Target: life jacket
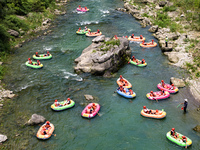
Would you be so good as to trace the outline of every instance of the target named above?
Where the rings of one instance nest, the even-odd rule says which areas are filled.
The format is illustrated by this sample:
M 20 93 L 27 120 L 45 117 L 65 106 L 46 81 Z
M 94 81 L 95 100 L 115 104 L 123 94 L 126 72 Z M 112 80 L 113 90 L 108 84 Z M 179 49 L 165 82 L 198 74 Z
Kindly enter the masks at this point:
M 60 105 L 59 102 L 54 102 L 54 105 L 57 107 Z
M 175 131 L 171 130 L 171 135 L 175 136 L 173 135 L 175 135 Z
M 119 90 L 122 92 L 123 92 L 124 88 L 122 87 L 121 86 Z
M 37 65 L 40 65 L 42 63 L 38 62 L 37 61 Z
M 133 93 L 133 91 L 132 90 L 129 91 L 130 93 L 131 96 Z
M 30 60 L 28 60 L 30 65 L 31 63 L 32 65 L 32 61 Z
M 51 128 L 50 124 L 45 124 L 45 128 L 48 129 L 50 126 Z

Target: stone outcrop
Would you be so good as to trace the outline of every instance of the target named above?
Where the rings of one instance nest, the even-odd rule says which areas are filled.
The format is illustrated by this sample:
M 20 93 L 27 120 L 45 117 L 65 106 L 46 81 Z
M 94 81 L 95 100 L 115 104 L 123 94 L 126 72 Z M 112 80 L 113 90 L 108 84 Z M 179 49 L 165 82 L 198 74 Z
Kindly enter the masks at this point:
M 43 116 L 35 114 L 34 113 L 31 117 L 31 119 L 26 123 L 29 125 L 33 125 L 37 124 L 42 123 L 46 120 Z
M 152 26 L 147 30 L 150 32 L 154 33 L 158 31 L 158 25 L 154 25 L 156 26 Z
M 131 51 L 129 46 L 129 42 L 127 38 L 120 38 L 117 40 L 111 38 L 107 38 L 103 35 L 94 39 L 93 38 L 93 43 L 89 46 L 83 50 L 82 55 L 75 59 L 75 63 L 77 63 L 77 64 L 74 68 L 75 72 L 80 73 L 82 72 L 89 73 L 96 75 L 103 75 L 106 77 L 110 76 L 113 73 L 118 71 L 120 67 L 127 63 L 127 62 L 131 55 Z M 105 38 L 105 41 L 102 40 Z M 115 43 L 118 42 L 118 44 Z
M 15 31 L 16 30 L 9 29 L 8 32 L 11 36 L 18 37 L 19 37 L 19 32 Z
M 5 142 L 7 140 L 7 136 L 5 135 L 0 134 L 0 143 Z
M 175 78 L 176 77 L 171 77 L 170 80 L 171 83 L 175 85 L 173 86 L 180 87 L 185 87 L 185 81 L 184 83 L 183 79 Z

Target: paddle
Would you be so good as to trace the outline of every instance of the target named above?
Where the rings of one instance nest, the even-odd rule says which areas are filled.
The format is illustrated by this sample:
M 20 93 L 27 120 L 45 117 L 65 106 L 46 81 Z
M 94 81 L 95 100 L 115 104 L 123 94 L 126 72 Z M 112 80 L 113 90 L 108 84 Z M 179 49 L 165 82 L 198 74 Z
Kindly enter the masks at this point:
M 181 104 L 181 103 L 176 107 L 178 108 Z
M 158 102 L 159 101 L 155 98 L 152 99 L 155 100 Z
M 98 116 L 100 117 L 101 116 L 97 111 Z

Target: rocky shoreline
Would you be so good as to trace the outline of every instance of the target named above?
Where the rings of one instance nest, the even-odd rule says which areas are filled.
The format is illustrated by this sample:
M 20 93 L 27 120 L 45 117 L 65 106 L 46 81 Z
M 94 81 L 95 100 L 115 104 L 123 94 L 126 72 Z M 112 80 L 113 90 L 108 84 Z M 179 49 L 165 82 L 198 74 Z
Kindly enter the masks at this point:
M 186 63 L 193 63 L 193 60 L 192 53 L 186 51 L 186 48 L 191 44 L 187 42 L 185 42 L 189 39 L 195 39 L 199 40 L 200 36 L 199 32 L 195 31 L 192 31 L 188 30 L 184 33 L 175 32 L 171 32 L 169 28 L 162 28 L 157 26 L 159 25 L 153 25 L 152 21 L 150 17 L 143 17 L 143 13 L 148 13 L 148 16 L 156 17 L 157 15 L 156 11 L 160 10 L 161 9 L 166 5 L 167 6 L 172 6 L 173 4 L 172 2 L 166 1 L 155 2 L 154 0 L 145 0 L 141 1 L 145 6 L 141 8 L 138 5 L 130 4 L 130 0 L 125 0 L 124 3 L 124 8 L 118 8 L 115 10 L 126 12 L 132 15 L 136 20 L 140 21 L 140 23 L 142 27 L 151 26 L 148 31 L 153 33 L 153 35 L 159 42 L 159 44 L 163 53 L 168 56 L 169 64 L 172 65 L 185 69 L 186 69 Z M 189 76 L 188 78 L 184 79 L 184 83 L 185 82 L 189 85 L 190 89 L 191 92 L 198 103 L 200 103 L 200 79 L 196 78 L 191 79 Z M 175 15 L 176 16 L 182 18 L 184 17 L 184 13 L 178 16 L 175 14 L 179 14 L 175 11 L 173 12 L 168 12 L 168 16 L 173 19 Z M 165 47 L 165 38 L 167 34 L 169 40 L 168 45 L 168 47 Z M 190 22 L 184 22 L 187 26 Z M 155 7 L 151 6 L 152 3 L 154 3 Z

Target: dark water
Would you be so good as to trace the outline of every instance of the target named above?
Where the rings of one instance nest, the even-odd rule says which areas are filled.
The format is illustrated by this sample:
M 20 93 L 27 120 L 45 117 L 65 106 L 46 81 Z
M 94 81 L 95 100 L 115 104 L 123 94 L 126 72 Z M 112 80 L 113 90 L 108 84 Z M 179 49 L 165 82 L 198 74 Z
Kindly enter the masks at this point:
M 12 123 L 19 115 L 36 113 L 42 115 L 48 120 L 54 124 L 56 136 L 52 136 L 48 141 L 41 141 L 36 138 L 36 134 L 39 126 L 23 128 L 23 132 L 33 129 L 35 133 L 25 136 L 29 138 L 24 139 L 21 137 L 13 139 L 16 149 L 18 149 L 18 142 L 26 140 L 28 149 L 55 149 L 59 150 L 70 149 L 78 150 L 89 149 L 96 149 L 100 150 L 107 149 L 111 150 L 120 149 L 161 149 L 165 150 L 172 149 L 180 149 L 180 147 L 167 140 L 165 135 L 173 126 L 179 132 L 191 138 L 193 143 L 190 149 L 198 150 L 200 146 L 200 136 L 191 129 L 198 123 L 199 114 L 194 114 L 195 110 L 195 104 L 191 101 L 193 98 L 187 88 L 181 88 L 178 94 L 172 95 L 169 99 L 157 102 L 146 99 L 146 93 L 152 90 L 157 91 L 156 85 L 162 80 L 169 83 L 170 77 L 180 77 L 183 75 L 182 71 L 169 65 L 165 55 L 163 55 L 159 47 L 147 49 L 141 48 L 138 43 L 130 43 L 132 54 L 139 59 L 144 58 L 148 64 L 146 68 L 141 68 L 128 64 L 121 68 L 114 78 L 104 78 L 100 76 L 92 76 L 89 74 L 84 74 L 78 75 L 74 73 L 74 59 L 80 56 L 83 49 L 90 45 L 92 39 L 82 35 L 76 35 L 75 32 L 79 27 L 84 28 L 85 25 L 93 31 L 100 29 L 106 36 L 111 37 L 115 35 L 122 36 L 131 35 L 133 32 L 137 37 L 141 34 L 145 37 L 147 42 L 153 40 L 157 42 L 148 30 L 148 28 L 141 28 L 140 24 L 131 15 L 121 12 L 116 11 L 115 8 L 119 7 L 123 7 L 123 2 L 119 0 L 85 0 L 81 1 L 69 2 L 66 8 L 67 14 L 59 17 L 55 22 L 56 27 L 52 29 L 53 32 L 46 36 L 41 37 L 25 44 L 21 48 L 16 51 L 15 55 L 9 58 L 8 71 L 5 81 L 9 89 L 13 90 L 18 96 L 14 100 L 15 106 L 5 123 L 5 125 Z M 84 98 L 84 94 L 90 94 L 97 98 L 93 102 L 98 102 L 101 106 L 100 115 L 89 121 L 81 117 L 81 113 L 84 108 L 83 103 L 88 103 Z M 138 95 L 132 101 L 119 96 L 114 92 L 117 87 L 116 80 L 121 74 L 133 84 L 133 90 Z M 44 68 L 37 70 L 27 68 L 24 63 L 30 57 L 36 52 L 43 53 L 48 49 L 53 56 L 52 60 L 40 61 L 44 64 Z M 167 113 L 166 119 L 161 120 L 156 120 L 142 117 L 140 114 L 143 104 L 152 109 L 164 109 Z M 69 97 L 76 102 L 75 108 L 61 112 L 53 112 L 50 107 L 56 98 L 60 101 Z M 184 115 L 181 109 L 176 107 L 184 98 L 188 98 L 189 102 L 188 113 Z M 86 13 L 77 13 L 75 9 L 78 5 L 86 6 L 91 10 Z

